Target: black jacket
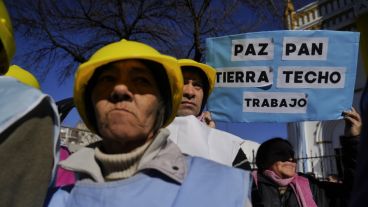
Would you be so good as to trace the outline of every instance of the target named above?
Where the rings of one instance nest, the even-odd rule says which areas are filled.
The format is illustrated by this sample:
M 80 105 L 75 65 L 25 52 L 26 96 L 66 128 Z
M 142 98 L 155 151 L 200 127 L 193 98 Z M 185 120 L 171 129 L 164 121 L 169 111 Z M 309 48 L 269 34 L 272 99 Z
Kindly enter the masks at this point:
M 252 190 L 252 203 L 254 207 L 299 207 L 298 201 L 296 196 L 291 188 L 292 187 L 287 187 L 287 189 L 283 195 L 279 194 L 278 185 L 268 178 L 262 174 L 258 172 L 258 180 L 257 184 L 253 183 Z M 329 206 L 329 202 L 325 193 L 324 189 L 319 186 L 319 181 L 313 178 L 307 177 L 308 178 L 311 190 L 314 200 L 319 207 Z
M 350 137 L 348 138 L 342 137 L 340 142 L 342 146 L 342 155 L 344 174 L 344 179 L 343 183 L 339 183 L 323 182 L 301 173 L 298 174 L 307 178 L 308 178 L 313 197 L 318 207 L 325 207 L 332 206 L 334 207 L 347 206 L 347 201 L 349 198 L 349 194 L 352 188 L 353 178 L 356 165 L 356 161 L 358 148 L 358 137 Z M 254 207 L 299 207 L 297 199 L 291 187 L 288 187 L 286 191 L 283 195 L 280 195 L 277 184 L 262 174 L 258 172 L 257 183 L 253 182 L 252 191 L 252 203 Z

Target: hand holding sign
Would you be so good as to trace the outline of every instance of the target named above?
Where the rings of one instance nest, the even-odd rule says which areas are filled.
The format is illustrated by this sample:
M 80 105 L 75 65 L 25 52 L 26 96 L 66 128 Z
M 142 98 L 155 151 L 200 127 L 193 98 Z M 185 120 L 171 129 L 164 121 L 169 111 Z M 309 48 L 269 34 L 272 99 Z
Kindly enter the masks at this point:
M 347 111 L 343 112 L 343 114 L 345 122 L 344 136 L 349 137 L 351 137 L 360 136 L 362 128 L 362 121 L 360 115 L 355 109 L 354 106 L 351 111 Z

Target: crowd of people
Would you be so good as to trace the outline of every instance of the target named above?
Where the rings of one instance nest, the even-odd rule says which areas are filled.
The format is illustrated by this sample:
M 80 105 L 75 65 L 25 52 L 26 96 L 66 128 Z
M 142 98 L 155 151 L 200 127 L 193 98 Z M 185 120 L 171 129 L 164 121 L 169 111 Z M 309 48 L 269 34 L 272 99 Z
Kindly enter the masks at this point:
M 161 53 L 151 46 L 137 41 L 123 40 L 107 44 L 96 51 L 89 60 L 79 66 L 75 75 L 73 100 L 81 118 L 88 128 L 103 139 L 81 149 L 60 161 L 59 133 L 60 129 L 60 115 L 53 99 L 41 91 L 39 84 L 33 75 L 18 66 L 9 66 L 15 51 L 15 43 L 11 22 L 4 3 L 0 0 L 0 83 L 1 87 L 0 146 L 0 206 L 186 206 L 266 206 L 296 206 L 303 207 L 326 206 L 364 206 L 366 188 L 358 183 L 366 180 L 364 174 L 366 159 L 362 154 L 359 159 L 358 144 L 364 153 L 367 144 L 358 140 L 366 140 L 366 122 L 354 108 L 343 113 L 345 124 L 344 135 L 340 138 L 344 175 L 342 182 L 321 181 L 309 175 L 297 172 L 295 152 L 290 142 L 283 138 L 276 137 L 259 144 L 217 129 L 210 112 L 205 111 L 206 102 L 214 89 L 216 70 L 211 66 L 188 59 L 178 59 Z M 57 168 L 71 171 L 76 178 L 66 184 L 57 184 Z M 253 148 L 258 148 L 256 156 L 256 170 L 251 169 L 248 158 Z

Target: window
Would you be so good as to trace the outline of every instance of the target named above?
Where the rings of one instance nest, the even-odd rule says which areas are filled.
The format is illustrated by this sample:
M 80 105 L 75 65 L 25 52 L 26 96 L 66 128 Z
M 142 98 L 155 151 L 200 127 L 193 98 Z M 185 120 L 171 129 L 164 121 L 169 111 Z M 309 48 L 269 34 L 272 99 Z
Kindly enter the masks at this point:
M 329 27 L 329 21 L 325 21 L 324 24 L 324 29 L 330 28 Z
M 326 6 L 325 5 L 321 5 L 320 9 L 319 7 L 321 16 L 324 16 L 326 12 L 325 13 L 326 9 Z
M 337 0 L 335 0 L 333 3 L 333 10 L 335 10 L 339 9 L 339 6 Z

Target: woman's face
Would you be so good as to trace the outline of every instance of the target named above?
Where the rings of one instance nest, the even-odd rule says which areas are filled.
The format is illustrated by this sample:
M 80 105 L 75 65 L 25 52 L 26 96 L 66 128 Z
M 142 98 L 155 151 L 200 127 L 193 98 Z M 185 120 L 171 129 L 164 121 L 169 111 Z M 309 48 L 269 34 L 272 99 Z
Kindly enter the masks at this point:
M 155 121 L 157 120 L 157 116 L 160 104 L 160 93 L 155 79 L 151 70 L 144 64 L 138 60 L 123 60 L 111 64 L 108 68 L 103 71 L 97 79 L 97 82 L 92 90 L 91 100 L 94 107 L 97 122 L 98 130 L 102 138 L 122 144 L 133 143 L 143 143 L 153 138 Z
M 279 177 L 284 179 L 287 178 L 293 177 L 296 173 L 296 165 L 295 161 L 292 160 L 294 159 L 290 159 L 290 161 L 278 161 L 273 164 L 270 168 L 270 170 L 277 174 Z

